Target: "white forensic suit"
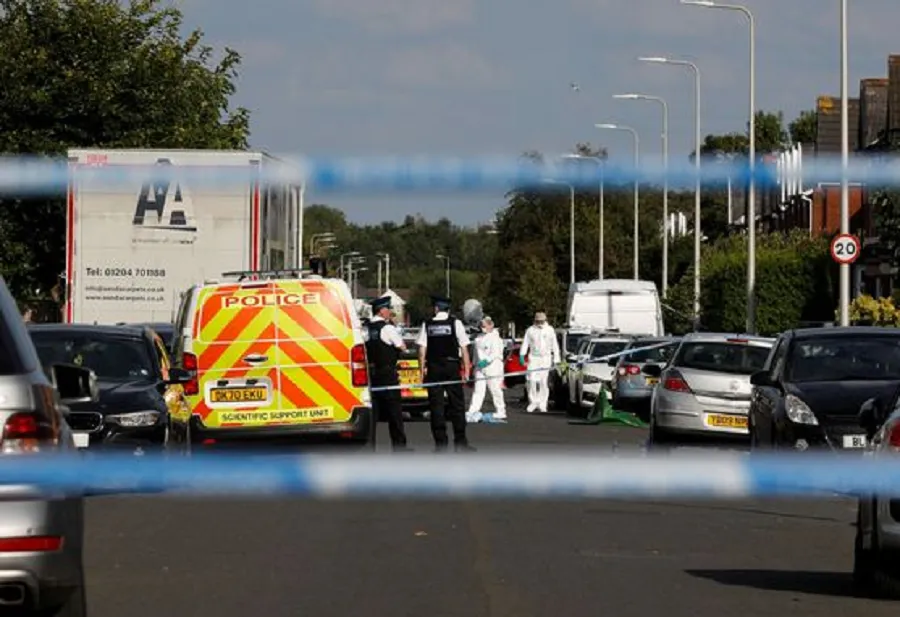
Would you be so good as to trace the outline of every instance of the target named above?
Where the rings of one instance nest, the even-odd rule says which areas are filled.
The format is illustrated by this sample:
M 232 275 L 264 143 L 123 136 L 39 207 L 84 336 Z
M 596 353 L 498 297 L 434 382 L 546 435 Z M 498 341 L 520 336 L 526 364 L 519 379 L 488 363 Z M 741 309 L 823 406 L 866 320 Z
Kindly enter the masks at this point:
M 529 403 L 527 409 L 529 413 L 538 410 L 542 412 L 547 412 L 549 399 L 549 373 L 552 366 L 560 362 L 560 350 L 555 331 L 549 324 L 545 323 L 541 325 L 532 325 L 526 330 L 520 350 L 520 356 L 527 359 L 526 368 L 529 372 L 526 375 L 527 394 Z
M 474 376 L 476 380 L 474 384 L 474 389 L 467 415 L 467 422 L 479 422 L 483 417 L 481 410 L 487 389 L 490 391 L 495 412 L 494 418 L 500 420 L 506 419 L 506 412 L 504 394 L 502 387 L 504 344 L 499 334 L 495 329 L 490 332 L 485 332 L 477 336 L 474 343 Z

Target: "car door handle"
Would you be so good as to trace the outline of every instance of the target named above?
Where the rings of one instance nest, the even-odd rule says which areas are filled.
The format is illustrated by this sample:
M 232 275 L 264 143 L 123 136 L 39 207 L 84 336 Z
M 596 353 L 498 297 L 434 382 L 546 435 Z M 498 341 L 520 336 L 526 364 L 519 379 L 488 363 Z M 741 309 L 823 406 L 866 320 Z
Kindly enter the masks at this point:
M 268 360 L 268 356 L 261 355 L 257 354 L 251 354 L 243 358 L 244 362 L 251 364 L 256 364 L 264 362 Z

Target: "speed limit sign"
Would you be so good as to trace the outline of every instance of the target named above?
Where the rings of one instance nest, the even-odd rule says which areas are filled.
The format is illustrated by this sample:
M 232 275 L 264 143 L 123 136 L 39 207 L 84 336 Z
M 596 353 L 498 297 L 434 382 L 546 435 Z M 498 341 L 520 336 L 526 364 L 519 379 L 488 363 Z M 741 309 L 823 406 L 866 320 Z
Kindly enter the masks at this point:
M 860 242 L 858 238 L 851 234 L 840 234 L 833 239 L 831 245 L 831 253 L 833 260 L 839 264 L 851 264 L 858 259 L 860 251 Z

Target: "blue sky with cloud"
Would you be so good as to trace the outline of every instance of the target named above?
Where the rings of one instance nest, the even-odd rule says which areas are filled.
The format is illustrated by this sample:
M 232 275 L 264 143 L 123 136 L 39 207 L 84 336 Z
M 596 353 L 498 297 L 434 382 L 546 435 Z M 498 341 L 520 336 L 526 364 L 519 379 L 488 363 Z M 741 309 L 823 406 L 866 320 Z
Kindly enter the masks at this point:
M 553 2 L 498 0 L 255 0 L 176 0 L 185 13 L 186 25 L 204 28 L 210 44 L 237 48 L 245 56 L 237 102 L 252 109 L 252 146 L 272 152 L 306 155 L 437 155 L 518 154 L 530 148 L 552 153 L 568 151 L 577 140 L 608 146 L 611 158 L 626 163 L 633 154 L 628 134 L 593 129 L 594 122 L 618 122 L 638 129 L 646 161 L 659 155 L 660 109 L 648 101 L 613 101 L 614 93 L 634 91 L 665 97 L 670 105 L 670 157 L 687 156 L 693 146 L 692 78 L 685 68 L 639 64 L 640 55 L 668 55 L 696 61 L 702 73 L 702 133 L 742 130 L 747 118 L 748 49 L 746 20 L 740 13 L 683 6 L 675 0 L 557 0 Z M 839 3 L 820 0 L 745 0 L 757 23 L 757 106 L 763 110 L 783 110 L 788 120 L 814 105 L 817 94 L 839 94 Z M 369 222 L 399 218 L 417 212 L 430 219 L 445 215 L 461 225 L 490 220 L 503 203 L 503 195 L 380 195 L 365 199 L 358 195 L 315 195 L 309 197 L 344 209 L 352 221 Z M 856 96 L 859 78 L 886 76 L 887 54 L 900 50 L 895 34 L 900 15 L 898 0 L 867 0 L 850 6 L 851 96 Z M 570 82 L 580 83 L 580 92 L 572 92 Z

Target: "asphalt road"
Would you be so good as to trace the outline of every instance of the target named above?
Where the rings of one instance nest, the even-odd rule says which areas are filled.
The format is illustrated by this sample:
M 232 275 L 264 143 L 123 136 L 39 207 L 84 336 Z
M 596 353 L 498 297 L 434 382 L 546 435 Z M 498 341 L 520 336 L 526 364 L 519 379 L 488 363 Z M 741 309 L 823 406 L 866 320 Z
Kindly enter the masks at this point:
M 294 499 L 248 501 L 176 499 L 157 496 L 103 496 L 88 503 L 87 559 L 90 614 L 94 617 L 187 617 L 310 616 L 547 617 L 612 616 L 712 617 L 766 615 L 816 616 L 895 615 L 896 605 L 852 596 L 850 578 L 855 505 L 847 498 L 810 501 L 651 502 L 591 501 L 572 502 L 310 502 Z M 576 444 L 608 451 L 614 446 L 637 449 L 645 439 L 644 430 L 622 427 L 569 425 L 561 415 L 532 415 L 512 410 L 509 424 L 472 426 L 472 442 L 483 451 L 514 445 L 537 450 Z M 431 448 L 427 424 L 414 422 L 409 429 L 414 447 Z

